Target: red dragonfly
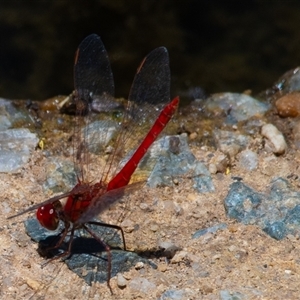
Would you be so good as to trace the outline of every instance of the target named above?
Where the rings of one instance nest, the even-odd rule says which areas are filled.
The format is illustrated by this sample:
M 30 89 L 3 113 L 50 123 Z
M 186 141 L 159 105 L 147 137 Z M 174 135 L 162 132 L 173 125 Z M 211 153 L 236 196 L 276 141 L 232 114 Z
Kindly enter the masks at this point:
M 70 232 L 68 250 L 53 258 L 68 256 L 71 252 L 71 248 L 75 230 L 83 228 L 102 245 L 104 246 L 108 256 L 108 271 L 107 284 L 111 292 L 110 280 L 111 274 L 111 256 L 110 247 L 103 242 L 88 226 L 88 224 L 100 225 L 120 230 L 122 234 L 124 249 L 126 250 L 124 232 L 120 226 L 93 221 L 96 216 L 121 199 L 125 193 L 134 188 L 137 184 L 128 184 L 139 163 L 151 145 L 167 124 L 177 109 L 179 102 L 178 96 L 171 101 L 169 97 L 170 81 L 170 74 L 168 52 L 163 46 L 155 49 L 145 57 L 138 69 L 133 82 L 118 135 L 115 141 L 115 146 L 108 159 L 101 173 L 100 180 L 94 184 L 86 180 L 83 163 L 87 158 L 87 138 L 79 129 L 75 133 L 77 141 L 78 153 L 74 155 L 75 163 L 79 166 L 81 171 L 77 176 L 78 182 L 72 190 L 49 199 L 9 218 L 15 217 L 33 210 L 37 210 L 36 216 L 41 225 L 49 230 L 56 230 L 60 220 L 65 224 L 59 240 L 53 248 L 58 248 Z M 76 114 L 78 119 L 91 113 L 95 106 L 110 107 L 114 98 L 114 85 L 112 73 L 107 53 L 99 36 L 92 34 L 85 38 L 78 47 L 75 57 L 74 72 L 75 95 L 74 100 L 76 108 Z M 156 118 L 154 123 L 145 137 L 125 165 L 119 170 L 115 167 L 118 151 L 125 148 L 126 143 L 134 136 L 135 140 L 140 131 L 138 127 L 150 118 Z M 59 201 L 63 198 L 67 198 L 64 205 Z M 162 110 L 156 109 L 160 104 Z M 109 133 L 104 131 L 104 135 Z M 78 148 L 83 148 L 82 152 Z

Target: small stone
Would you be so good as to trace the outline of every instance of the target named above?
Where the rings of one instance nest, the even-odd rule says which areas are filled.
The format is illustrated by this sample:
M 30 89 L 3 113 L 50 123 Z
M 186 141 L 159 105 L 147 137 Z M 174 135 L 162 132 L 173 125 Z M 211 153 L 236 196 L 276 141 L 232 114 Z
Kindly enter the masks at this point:
M 31 279 L 27 279 L 26 282 L 26 284 L 33 290 L 39 290 L 41 288 L 41 284 L 35 280 Z
M 209 294 L 213 292 L 213 288 L 212 287 L 207 285 L 203 285 L 201 288 L 201 291 L 204 295 Z
M 151 224 L 149 228 L 150 228 L 151 231 L 156 232 L 159 228 L 159 226 L 155 223 L 156 224 Z
M 31 264 L 29 260 L 25 260 L 22 262 L 22 266 L 29 269 L 31 268 Z
M 256 153 L 250 150 L 243 150 L 239 155 L 239 163 L 240 167 L 246 170 L 251 171 L 255 170 L 257 167 L 258 161 L 258 157 Z
M 194 132 L 189 135 L 191 136 L 189 136 L 191 140 L 192 140 L 196 139 L 197 135 L 197 134 L 198 133 Z
M 218 93 L 212 95 L 206 99 L 205 108 L 206 111 L 216 117 L 220 117 L 220 115 L 225 114 L 228 122 L 230 122 L 234 124 L 238 122 L 247 120 L 254 116 L 260 116 L 264 114 L 268 109 L 269 105 L 261 102 L 252 97 L 245 94 L 231 93 Z
M 212 259 L 213 261 L 217 260 L 221 258 L 221 254 L 217 254 L 213 256 Z
M 213 131 L 213 137 L 219 150 L 223 153 L 223 157 L 214 159 L 219 161 L 219 163 L 223 162 L 226 163 L 228 155 L 230 158 L 234 158 L 238 152 L 239 153 L 242 150 L 248 145 L 249 139 L 247 136 L 237 133 L 239 132 L 234 132 L 216 129 L 214 130 Z M 218 165 L 216 162 L 217 168 L 218 169 L 219 169 Z M 214 163 L 213 159 L 210 161 Z
M 237 250 L 237 247 L 234 245 L 230 245 L 232 246 L 229 246 L 228 250 L 231 252 L 233 252 Z
M 145 268 L 144 267 L 144 263 L 143 262 L 139 262 L 135 265 L 135 269 L 138 270 Z
M 128 219 L 124 220 L 121 224 L 121 226 L 126 233 L 130 233 L 134 231 L 134 224 L 131 220 Z
M 174 264 L 181 262 L 186 258 L 188 253 L 185 251 L 181 251 L 177 253 L 176 253 L 174 257 L 172 258 L 171 263 Z
M 283 117 L 295 117 L 300 115 L 300 93 L 298 92 L 294 92 L 285 95 L 277 100 L 275 104 L 276 107 L 279 115 Z
M 141 210 L 146 211 L 150 208 L 149 207 L 148 204 L 144 203 L 141 203 L 139 207 L 140 207 Z
M 190 201 L 196 201 L 198 199 L 198 195 L 194 193 L 189 193 L 187 196 L 187 200 Z
M 127 281 L 120 272 L 119 274 L 118 272 L 117 277 L 117 283 L 118 287 L 123 288 L 127 286 Z
M 104 121 L 96 121 L 87 125 L 87 126 L 82 129 L 82 133 L 85 137 L 87 141 L 92 141 L 92 142 L 87 143 L 88 149 L 91 153 L 95 153 L 96 154 L 105 149 L 109 142 L 113 137 L 115 133 L 118 128 L 118 123 L 114 121 L 110 121 L 106 120 Z
M 31 133 L 28 129 L 22 128 L 17 129 L 9 129 L 4 131 L 0 131 L 0 141 L 1 139 L 0 148 L 0 172 L 16 172 L 24 165 L 29 161 L 30 157 L 38 143 L 38 139 L 36 134 Z
M 245 296 L 239 292 L 233 292 L 226 290 L 221 290 L 220 293 L 220 300 L 240 300 L 245 299 Z
M 173 179 L 173 183 L 176 185 L 180 184 L 179 183 L 179 180 L 177 179 Z
M 274 154 L 282 154 L 286 151 L 287 147 L 283 134 L 272 124 L 267 124 L 262 127 L 261 133 L 267 140 L 266 144 L 266 148 L 270 148 Z
M 145 293 L 148 293 L 155 290 L 156 289 L 156 285 L 148 280 L 144 278 L 139 277 L 131 280 L 130 284 L 129 284 L 132 289 L 138 291 Z
M 158 267 L 158 271 L 162 272 L 166 272 L 167 270 L 168 269 L 166 264 L 159 264 Z
M 166 299 L 175 300 L 180 300 L 189 299 L 189 298 L 184 290 L 179 290 L 171 289 L 164 292 L 159 299 L 162 300 L 168 300 Z
M 209 164 L 209 165 L 208 169 L 211 174 L 216 174 L 217 172 L 217 168 L 215 164 Z
M 164 250 L 163 255 L 164 253 L 164 256 L 170 259 L 173 258 L 177 251 L 181 249 L 180 248 L 174 244 L 170 242 L 165 241 L 161 241 L 159 244 L 159 247 Z

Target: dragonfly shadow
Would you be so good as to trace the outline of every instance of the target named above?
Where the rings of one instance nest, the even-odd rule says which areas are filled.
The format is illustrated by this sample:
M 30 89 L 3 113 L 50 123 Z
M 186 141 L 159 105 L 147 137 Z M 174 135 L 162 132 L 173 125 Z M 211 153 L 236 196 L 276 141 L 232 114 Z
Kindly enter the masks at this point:
M 79 277 L 83 278 L 86 283 L 90 285 L 94 282 L 107 282 L 107 273 L 108 253 L 102 244 L 92 237 L 85 230 L 81 229 L 76 230 L 71 249 L 70 255 L 64 257 L 62 254 L 68 251 L 69 241 L 69 236 L 56 248 L 54 248 L 60 240 L 60 233 L 63 228 L 62 226 L 55 232 L 51 232 L 41 227 L 36 219 L 28 219 L 25 223 L 26 232 L 32 239 L 38 243 L 38 251 L 40 255 L 51 260 L 61 257 L 71 271 L 75 272 Z M 88 227 L 103 241 L 110 247 L 112 269 L 111 270 L 111 277 L 115 277 L 118 273 L 127 271 L 139 262 L 142 262 L 156 269 L 156 265 L 149 259 L 163 254 L 162 250 L 156 250 L 146 251 L 139 253 L 122 250 L 123 242 L 119 234 L 115 229 L 92 225 Z
M 147 259 L 151 259 L 155 258 L 157 259 L 164 258 L 168 260 L 172 259 L 175 256 L 176 252 L 182 250 L 182 248 L 178 247 L 175 245 L 169 245 L 165 248 L 161 247 L 162 248 L 155 248 L 149 249 L 142 251 L 138 251 L 137 249 L 136 253 L 141 257 Z
M 60 235 L 56 235 L 54 236 L 50 236 L 45 239 L 38 242 L 38 253 L 43 257 L 50 259 L 60 255 L 65 252 L 68 253 L 69 241 L 63 241 L 57 248 L 56 246 L 60 240 Z M 72 240 L 71 250 L 69 254 L 66 258 L 70 257 L 74 254 L 88 254 L 92 255 L 98 253 L 106 251 L 105 247 L 92 237 L 74 237 L 73 242 Z M 113 249 L 115 248 L 110 248 Z

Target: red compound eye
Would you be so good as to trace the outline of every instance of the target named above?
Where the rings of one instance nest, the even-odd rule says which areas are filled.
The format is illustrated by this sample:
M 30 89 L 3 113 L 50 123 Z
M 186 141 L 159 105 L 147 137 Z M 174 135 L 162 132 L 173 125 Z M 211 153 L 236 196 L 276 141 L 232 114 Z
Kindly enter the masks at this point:
M 47 204 L 44 206 L 40 207 L 37 211 L 36 215 L 38 220 L 42 226 L 49 230 L 53 230 L 57 229 L 59 221 L 59 219 L 58 217 L 54 206 L 53 203 L 49 203 L 51 204 Z

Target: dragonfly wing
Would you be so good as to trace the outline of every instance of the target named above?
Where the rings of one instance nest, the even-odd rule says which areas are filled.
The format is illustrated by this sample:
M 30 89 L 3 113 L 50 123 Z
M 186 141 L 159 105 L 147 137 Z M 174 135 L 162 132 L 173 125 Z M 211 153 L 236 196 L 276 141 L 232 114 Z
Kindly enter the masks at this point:
M 89 114 L 91 110 L 101 110 L 105 111 L 110 109 L 115 106 L 114 95 L 114 82 L 110 64 L 106 50 L 100 37 L 95 34 L 91 34 L 84 39 L 80 44 L 76 52 L 74 67 L 74 77 L 75 95 L 74 99 L 76 107 L 76 115 L 74 131 L 74 135 L 72 139 L 74 156 L 74 163 L 76 167 L 77 176 L 81 182 L 88 180 L 85 168 L 90 162 L 90 156 L 88 148 L 92 146 L 94 133 L 92 129 L 88 126 L 84 126 L 81 116 Z M 107 124 L 102 126 L 109 129 L 101 131 L 102 139 L 105 141 L 110 134 L 110 126 Z M 86 121 L 90 116 L 88 115 Z
M 41 203 L 34 205 L 23 211 L 19 213 L 9 217 L 6 219 L 11 219 L 19 216 L 29 212 L 37 209 L 41 207 L 59 200 L 67 197 L 71 194 L 71 190 L 70 192 L 64 193 L 57 196 L 55 196 Z
M 112 71 L 106 50 L 100 37 L 95 34 L 91 34 L 82 41 L 77 50 L 75 58 L 74 71 L 74 83 L 77 101 L 82 101 L 86 104 L 91 103 L 93 99 L 101 100 L 102 98 L 104 103 L 110 103 L 109 99 L 114 97 L 114 83 Z
M 142 187 L 145 183 L 144 181 L 140 182 L 137 182 L 123 187 L 108 191 L 101 195 L 99 195 L 93 198 L 90 204 L 80 217 L 75 224 L 80 224 L 88 222 L 92 220 L 98 215 L 104 211 L 108 209 L 113 205 L 120 201 L 123 197 L 127 196 L 135 190 Z
M 164 47 L 159 47 L 150 52 L 141 63 L 137 70 L 130 92 L 129 96 L 129 100 L 137 104 L 145 104 L 147 103 L 153 105 L 161 104 L 165 104 L 170 101 L 170 78 L 169 57 L 167 49 Z

